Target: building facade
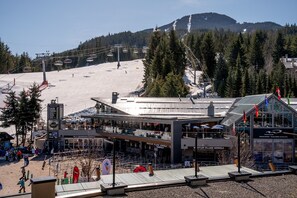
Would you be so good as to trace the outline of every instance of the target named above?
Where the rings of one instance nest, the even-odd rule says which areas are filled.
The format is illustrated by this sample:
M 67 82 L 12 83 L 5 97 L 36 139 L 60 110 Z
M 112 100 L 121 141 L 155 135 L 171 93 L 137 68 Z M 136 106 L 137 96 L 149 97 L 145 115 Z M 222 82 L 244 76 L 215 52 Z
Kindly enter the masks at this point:
M 267 163 L 270 159 L 275 163 L 282 163 L 289 164 L 295 162 L 295 135 L 297 131 L 296 107 L 297 103 L 291 98 L 291 104 L 287 104 L 285 100 L 279 99 L 273 94 L 254 95 L 241 98 L 202 98 L 198 99 L 188 98 L 158 98 L 136 97 L 125 97 L 119 98 L 118 94 L 114 92 L 111 98 L 91 98 L 95 101 L 96 113 L 92 115 L 84 115 L 85 119 L 90 120 L 88 124 L 82 124 L 82 130 L 58 130 L 62 148 L 82 148 L 82 145 L 98 145 L 107 149 L 112 147 L 104 143 L 104 139 L 111 140 L 115 139 L 116 150 L 127 153 L 131 153 L 149 160 L 156 160 L 160 163 L 178 163 L 193 159 L 195 149 L 195 138 L 197 137 L 198 161 L 218 161 L 218 153 L 225 151 L 230 151 L 234 145 L 230 137 L 238 133 L 245 133 L 247 138 L 242 140 L 248 144 L 257 163 Z

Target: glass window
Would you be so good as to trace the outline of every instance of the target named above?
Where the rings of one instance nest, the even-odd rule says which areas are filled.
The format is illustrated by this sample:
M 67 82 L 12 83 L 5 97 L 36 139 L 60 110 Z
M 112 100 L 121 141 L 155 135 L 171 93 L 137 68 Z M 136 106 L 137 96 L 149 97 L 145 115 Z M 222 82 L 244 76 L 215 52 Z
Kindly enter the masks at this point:
M 276 112 L 282 112 L 282 107 L 279 102 L 275 101 L 274 100 L 274 104 L 273 108 L 275 109 L 272 109 Z
M 293 120 L 292 122 L 293 118 L 292 113 L 284 113 L 284 121 L 283 126 L 286 127 L 292 127 L 293 125 Z
M 277 163 L 292 162 L 293 158 L 293 140 L 289 139 L 255 139 L 254 142 L 254 154 L 255 160 L 256 162 L 267 163 L 271 160 L 275 163 Z
M 263 127 L 272 127 L 272 114 L 270 113 L 267 113 L 263 114 Z
M 274 115 L 274 125 L 275 127 L 279 127 L 283 126 L 283 121 L 282 123 L 283 118 L 282 120 L 283 116 L 281 115 L 283 114 L 277 113 L 275 114 Z
M 292 162 L 293 158 L 293 144 L 292 140 L 285 140 L 284 143 L 284 162 Z
M 262 142 L 263 146 L 263 162 L 267 163 L 268 162 L 272 159 L 272 141 L 270 140 L 265 141 L 265 140 Z
M 278 163 L 283 163 L 284 159 L 284 151 L 283 153 L 284 141 L 282 140 L 274 140 L 274 147 L 273 158 L 273 162 Z

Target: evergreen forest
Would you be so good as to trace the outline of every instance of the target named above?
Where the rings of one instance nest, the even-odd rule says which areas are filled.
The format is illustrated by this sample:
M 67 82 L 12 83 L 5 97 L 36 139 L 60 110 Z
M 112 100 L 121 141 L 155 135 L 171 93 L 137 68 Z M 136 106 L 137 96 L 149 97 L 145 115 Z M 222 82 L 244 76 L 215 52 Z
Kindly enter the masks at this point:
M 183 31 L 156 31 L 152 32 L 144 31 L 134 33 L 126 32 L 94 38 L 79 44 L 78 48 L 59 53 L 54 53 L 46 58 L 46 71 L 58 70 L 108 62 L 117 61 L 117 49 L 113 46 L 120 44 L 121 61 L 143 58 L 145 70 L 143 80 L 145 90 L 144 95 L 154 97 L 171 97 L 186 96 L 190 92 L 183 81 L 185 68 L 189 66 L 198 70 L 202 70 L 204 74 L 200 81 L 210 81 L 213 85 L 213 90 L 221 97 L 238 97 L 248 95 L 274 92 L 279 86 L 283 97 L 297 97 L 296 69 L 286 69 L 281 59 L 285 57 L 297 58 L 297 25 L 287 25 L 277 30 L 262 30 L 240 33 L 221 29 L 193 31 L 187 34 Z M 31 59 L 27 53 L 13 55 L 6 44 L 0 39 L 0 74 L 42 71 L 41 61 L 37 59 Z M 198 61 L 193 64 L 189 59 L 189 50 Z M 58 60 L 65 61 L 58 65 L 54 64 Z M 65 59 L 71 59 L 67 63 Z

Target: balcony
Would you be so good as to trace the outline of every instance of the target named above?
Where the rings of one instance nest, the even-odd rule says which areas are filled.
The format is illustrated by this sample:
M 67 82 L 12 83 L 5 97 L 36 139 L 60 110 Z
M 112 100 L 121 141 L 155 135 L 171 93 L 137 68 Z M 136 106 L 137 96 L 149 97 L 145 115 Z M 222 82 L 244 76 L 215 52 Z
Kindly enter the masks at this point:
M 232 147 L 232 140 L 229 138 L 224 137 L 220 138 L 206 137 L 204 138 L 198 138 L 197 141 L 198 148 L 208 148 L 219 149 L 223 149 L 227 147 Z M 190 147 L 195 147 L 195 138 L 193 137 L 183 137 L 181 140 L 181 149 L 187 149 Z

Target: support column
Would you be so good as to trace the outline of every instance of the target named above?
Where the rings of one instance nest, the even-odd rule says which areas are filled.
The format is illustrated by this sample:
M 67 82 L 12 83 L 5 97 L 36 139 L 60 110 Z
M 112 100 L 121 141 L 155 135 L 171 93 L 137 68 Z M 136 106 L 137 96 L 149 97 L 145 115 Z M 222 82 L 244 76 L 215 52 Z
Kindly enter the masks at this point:
M 249 127 L 250 135 L 249 133 L 250 137 L 250 149 L 253 156 L 254 154 L 254 144 L 253 139 L 254 141 L 253 135 L 254 121 L 254 116 L 252 113 L 250 116 L 250 129 Z
M 182 131 L 182 127 L 181 123 L 177 121 L 173 121 L 171 125 L 171 163 L 178 163 L 182 161 L 182 154 L 181 145 Z

